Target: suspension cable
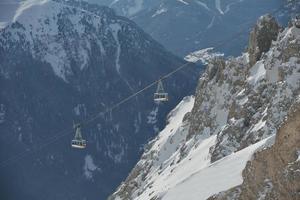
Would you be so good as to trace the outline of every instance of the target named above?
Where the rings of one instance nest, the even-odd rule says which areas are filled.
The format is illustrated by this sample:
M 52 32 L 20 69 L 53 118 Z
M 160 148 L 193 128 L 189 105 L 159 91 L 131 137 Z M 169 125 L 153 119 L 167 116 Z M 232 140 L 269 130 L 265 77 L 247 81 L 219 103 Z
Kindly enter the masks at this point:
M 121 105 L 127 102 L 141 93 L 147 90 L 158 83 L 158 81 L 163 80 L 168 78 L 177 72 L 188 66 L 189 66 L 190 62 L 187 62 L 170 72 L 163 76 L 159 79 L 149 84 L 143 88 L 123 99 L 104 111 L 105 112 L 100 112 L 95 115 L 89 119 L 83 121 L 79 124 L 86 125 L 87 125 L 91 123 L 103 115 L 112 111 Z M 45 140 L 46 142 L 43 143 L 36 148 L 32 150 L 26 151 L 24 151 L 1 162 L 0 163 L 0 168 L 1 168 L 5 167 L 14 162 L 30 154 L 41 150 L 49 145 L 54 143 L 60 139 L 60 138 L 64 137 L 73 133 L 73 129 L 71 130 L 66 129 L 66 130 L 60 132 L 60 133 L 53 136 Z M 215 48 L 221 47 L 222 46 L 234 40 L 239 36 L 243 34 L 250 29 L 248 28 L 238 32 L 238 33 L 225 40 L 214 47 Z M 270 14 L 274 15 L 285 7 L 284 4 L 277 9 L 270 13 Z

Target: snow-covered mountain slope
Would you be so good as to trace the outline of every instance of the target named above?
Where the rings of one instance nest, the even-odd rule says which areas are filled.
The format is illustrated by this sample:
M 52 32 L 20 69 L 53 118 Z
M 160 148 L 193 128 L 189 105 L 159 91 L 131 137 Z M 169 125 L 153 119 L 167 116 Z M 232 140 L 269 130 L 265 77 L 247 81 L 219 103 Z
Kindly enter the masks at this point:
M 155 39 L 165 46 L 165 47 L 178 55 L 183 56 L 200 49 L 211 47 L 220 46 L 215 50 L 223 52 L 228 55 L 239 55 L 244 49 L 247 43 L 247 37 L 251 28 L 255 23 L 256 19 L 260 16 L 274 11 L 282 6 L 286 2 L 281 0 L 224 0 L 153 0 L 149 1 L 143 0 L 119 0 L 107 5 L 115 9 L 118 14 L 129 17 L 133 20 Z M 276 13 L 279 19 L 283 22 L 287 22 L 287 17 L 290 14 L 283 9 Z M 107 2 L 99 1 L 102 4 Z M 223 44 L 227 40 L 231 41 Z
M 111 8 L 72 1 L 50 0 L 31 0 L 23 3 L 16 13 L 12 22 L 0 31 L 0 117 L 1 135 L 0 161 L 10 159 L 0 171 L 0 189 L 4 199 L 65 199 L 105 199 L 128 173 L 137 161 L 141 153 L 142 146 L 155 136 L 159 129 L 164 126 L 165 115 L 185 96 L 192 93 L 196 84 L 197 70 L 191 65 L 163 82 L 171 100 L 166 104 L 154 104 L 153 99 L 154 87 L 142 93 L 111 113 L 101 114 L 108 108 L 178 67 L 186 62 L 170 53 L 143 31 L 133 22 L 124 17 L 117 16 Z M 73 121 L 78 122 L 87 120 L 96 115 L 98 119 L 82 127 L 83 137 L 88 140 L 87 149 L 79 151 L 70 148 L 70 144 L 73 134 L 57 137 L 72 131 Z M 29 152 L 22 156 L 12 160 L 11 158 L 23 152 Z M 55 144 L 50 141 L 59 139 Z
M 164 130 L 160 133 L 156 140 L 151 142 L 152 147 L 142 158 L 136 167 L 142 171 L 133 171 L 130 175 L 129 178 L 136 173 L 139 172 L 139 177 L 129 184 L 134 185 L 140 185 L 140 189 L 130 196 L 126 196 L 126 193 L 121 193 L 120 197 L 114 197 L 114 198 L 143 200 L 159 198 L 163 195 L 163 199 L 171 200 L 190 199 L 205 199 L 216 193 L 225 190 L 242 183 L 242 178 L 241 174 L 247 162 L 255 150 L 265 144 L 268 139 L 264 140 L 245 149 L 229 156 L 217 162 L 211 164 L 210 159 L 209 148 L 215 144 L 216 138 L 216 134 L 199 140 L 196 146 L 188 153 L 187 158 L 177 163 L 173 161 L 180 157 L 180 151 L 176 151 L 187 136 L 187 123 L 183 121 L 184 115 L 191 111 L 194 101 L 193 97 L 186 97 L 170 114 L 168 120 L 168 124 Z M 125 190 L 131 186 L 125 185 L 118 190 Z M 223 177 L 217 183 L 216 180 L 219 177 Z
M 267 48 L 257 47 L 257 53 L 250 50 L 239 57 L 226 59 L 217 57 L 210 61 L 205 72 L 199 81 L 192 110 L 183 117 L 183 121 L 170 131 L 162 132 L 159 137 L 152 141 L 139 162 L 125 181 L 111 197 L 111 199 L 191 199 L 204 200 L 210 196 L 243 183 L 242 172 L 253 153 L 259 149 L 272 145 L 278 129 L 284 121 L 291 107 L 297 103 L 300 93 L 300 29 L 292 26 L 280 32 L 277 26 L 273 26 L 275 19 L 267 15 L 260 18 L 252 33 L 252 37 L 249 41 L 249 46 L 254 46 L 261 38 L 265 38 L 265 44 L 270 44 Z M 260 52 L 255 64 L 251 65 L 249 58 Z M 276 31 L 276 41 L 271 42 Z M 263 31 L 269 26 L 269 31 Z

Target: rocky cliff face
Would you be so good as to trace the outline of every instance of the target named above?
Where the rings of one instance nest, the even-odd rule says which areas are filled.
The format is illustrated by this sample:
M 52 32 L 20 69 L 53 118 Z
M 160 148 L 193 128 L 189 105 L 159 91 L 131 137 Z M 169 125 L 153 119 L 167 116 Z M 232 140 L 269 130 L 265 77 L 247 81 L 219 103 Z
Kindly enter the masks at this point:
M 293 94 L 297 94 L 297 90 L 293 93 L 294 82 L 279 84 L 282 79 L 286 80 L 287 76 L 297 76 L 297 74 L 290 74 L 285 70 L 291 70 L 289 60 L 291 56 L 298 56 L 298 54 L 288 53 L 283 50 L 292 46 L 297 49 L 299 47 L 293 45 L 286 41 L 287 37 L 282 36 L 288 33 L 282 33 L 280 40 L 261 60 L 257 61 L 255 65 L 251 65 L 250 58 L 256 56 L 256 52 L 251 51 L 236 59 L 230 59 L 226 61 L 222 59 L 215 59 L 212 63 L 208 65 L 207 73 L 201 78 L 197 90 L 195 105 L 192 112 L 190 135 L 196 134 L 203 134 L 204 130 L 209 130 L 210 135 L 218 133 L 217 145 L 211 149 L 213 161 L 245 147 L 252 143 L 254 143 L 267 136 L 273 134 L 286 112 L 281 110 L 279 105 L 284 104 L 288 107 L 293 103 Z M 274 34 L 278 34 L 271 31 L 265 33 L 263 36 L 258 34 L 255 41 L 262 37 L 266 39 L 265 43 L 270 45 L 263 48 L 267 49 L 270 48 Z M 265 16 L 260 18 L 257 26 L 268 21 L 271 23 L 265 23 L 266 27 L 270 27 L 274 22 L 268 20 L 270 16 Z M 294 28 L 293 31 L 298 35 L 298 30 Z M 249 46 L 254 45 L 251 39 Z M 289 69 L 283 66 L 285 62 Z M 287 40 L 293 40 L 293 36 Z M 284 58 L 287 54 L 289 58 Z M 297 63 L 294 64 L 296 70 Z M 273 26 L 278 27 L 278 25 Z
M 271 45 L 271 41 L 276 40 L 280 28 L 276 21 L 274 17 L 268 15 L 263 17 L 250 33 L 249 44 L 248 50 L 249 56 L 249 63 L 251 66 L 255 64 L 260 58 L 262 54 L 268 51 Z
M 300 127 L 300 108 L 297 104 L 289 110 L 289 114 L 278 131 L 274 145 L 267 149 L 254 154 L 252 161 L 249 161 L 243 173 L 244 181 L 242 185 L 234 188 L 226 192 L 223 192 L 213 197 L 209 198 L 209 200 L 224 200 L 228 199 L 235 200 L 246 200 L 250 199 L 267 200 L 300 200 L 300 150 L 300 133 L 299 135 Z
M 127 179 L 112 196 L 111 199 L 161 199 L 165 200 L 172 199 L 206 199 L 214 194 L 227 190 L 243 183 L 241 173 L 253 153 L 262 146 L 269 146 L 281 125 L 286 118 L 290 108 L 297 103 L 300 92 L 300 29 L 293 26 L 279 31 L 279 25 L 268 15 L 260 18 L 251 36 L 248 52 L 237 58 L 214 58 L 208 65 L 206 71 L 201 77 L 197 88 L 193 107 L 190 112 L 186 111 L 183 121 L 169 131 L 161 132 L 160 136 L 150 143 L 140 161 Z M 251 51 L 255 45 L 258 51 Z M 264 38 L 263 46 L 259 41 Z M 295 154 L 286 157 L 295 158 Z
M 158 105 L 153 102 L 154 87 L 146 91 L 111 113 L 101 114 L 116 103 L 156 80 L 161 76 L 185 63 L 185 62 L 167 51 L 139 28 L 135 23 L 123 17 L 117 16 L 111 8 L 72 1 L 54 0 L 30 0 L 23 3 L 16 13 L 12 23 L 0 30 L 0 138 L 1 178 L 0 185 L 2 198 L 7 199 L 105 199 L 128 173 L 140 156 L 142 147 L 164 125 L 164 116 L 185 95 L 192 92 L 196 82 L 197 72 L 192 68 L 187 68 L 164 82 L 171 98 L 168 104 Z M 87 149 L 80 151 L 71 149 L 70 142 L 73 136 L 72 121 L 78 122 L 87 120 L 98 114 L 98 119 L 82 128 L 84 138 L 88 140 Z

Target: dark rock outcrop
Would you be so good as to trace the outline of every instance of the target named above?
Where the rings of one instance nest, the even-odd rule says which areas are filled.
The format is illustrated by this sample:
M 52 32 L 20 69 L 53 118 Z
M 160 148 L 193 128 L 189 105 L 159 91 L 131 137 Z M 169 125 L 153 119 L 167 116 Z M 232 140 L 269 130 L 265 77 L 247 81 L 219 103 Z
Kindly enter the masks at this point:
M 280 30 L 280 27 L 275 19 L 275 18 L 270 15 L 261 16 L 257 23 L 253 30 L 251 31 L 249 39 L 248 53 L 249 53 L 250 66 L 254 65 L 261 57 L 263 53 L 267 52 L 270 48 L 273 40 L 274 41 L 275 41 Z

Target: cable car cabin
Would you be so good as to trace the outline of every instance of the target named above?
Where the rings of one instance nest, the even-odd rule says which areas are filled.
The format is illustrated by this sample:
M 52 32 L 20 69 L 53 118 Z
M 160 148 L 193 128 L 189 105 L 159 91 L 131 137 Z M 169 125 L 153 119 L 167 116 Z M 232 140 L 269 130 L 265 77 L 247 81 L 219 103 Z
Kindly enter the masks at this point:
M 154 93 L 154 101 L 157 102 L 165 102 L 169 100 L 168 95 L 168 93 Z
M 82 149 L 86 148 L 86 140 L 79 140 L 73 139 L 71 143 L 71 145 L 73 148 L 77 148 Z
M 158 83 L 156 92 L 154 94 L 154 101 L 159 103 L 160 102 L 165 102 L 169 100 L 168 95 L 167 91 L 166 93 L 163 87 L 162 80 L 159 80 Z
M 73 140 L 71 141 L 71 145 L 73 148 L 77 148 L 82 149 L 86 148 L 86 139 L 85 141 L 82 137 L 81 131 L 81 127 L 80 124 L 76 124 L 78 125 L 74 125 L 75 132 L 75 136 Z

